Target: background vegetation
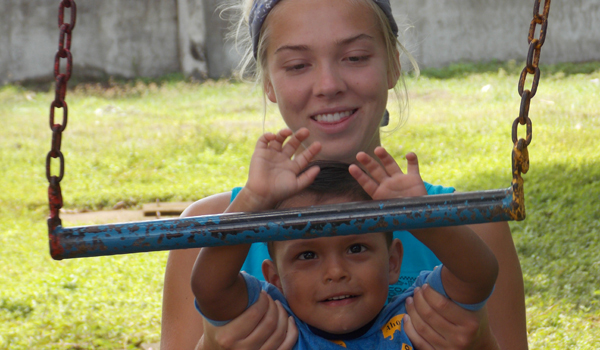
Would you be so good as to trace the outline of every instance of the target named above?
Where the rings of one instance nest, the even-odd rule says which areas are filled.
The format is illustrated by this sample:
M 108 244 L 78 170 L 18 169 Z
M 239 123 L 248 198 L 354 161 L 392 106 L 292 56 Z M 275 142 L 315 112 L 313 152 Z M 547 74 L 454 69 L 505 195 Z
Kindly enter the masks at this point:
M 134 349 L 159 340 L 162 281 L 167 253 L 163 252 L 59 261 L 53 261 L 48 254 L 46 219 L 48 209 L 44 159 L 50 147 L 51 132 L 48 127 L 48 109 L 53 96 L 52 86 L 39 89 L 11 85 L 0 88 L 0 113 L 3 123 L 0 133 L 0 245 L 0 349 Z M 123 200 L 130 209 L 158 199 L 165 201 L 194 200 L 244 184 L 252 146 L 263 129 L 274 131 L 282 126 L 275 106 L 269 105 L 263 122 L 263 105 L 260 91 L 248 85 L 225 82 L 194 83 L 175 76 L 158 80 L 77 85 L 67 96 L 70 114 L 62 148 L 66 158 L 66 175 L 62 183 L 66 209 L 101 210 Z M 531 107 L 534 139 L 530 147 L 531 169 L 525 176 L 527 220 L 510 224 L 524 272 L 529 338 L 531 349 L 600 348 L 600 108 L 600 63 L 542 66 L 542 82 Z M 423 177 L 429 182 L 455 186 L 460 191 L 508 187 L 510 180 L 511 123 L 518 114 L 519 101 L 516 85 L 522 64 L 502 63 L 456 65 L 445 69 L 425 71 L 419 79 L 407 77 L 411 115 L 400 129 L 397 103 L 389 103 L 392 120 L 382 141 L 395 156 L 414 150 L 421 159 Z

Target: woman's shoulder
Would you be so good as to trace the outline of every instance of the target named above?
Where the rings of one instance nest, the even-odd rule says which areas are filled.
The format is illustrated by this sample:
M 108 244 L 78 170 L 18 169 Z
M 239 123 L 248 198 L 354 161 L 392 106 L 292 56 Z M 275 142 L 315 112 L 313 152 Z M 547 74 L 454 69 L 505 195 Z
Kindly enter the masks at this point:
M 215 194 L 201 199 L 195 202 L 185 209 L 181 216 L 182 217 L 189 217 L 202 215 L 217 214 L 223 213 L 230 203 L 231 199 L 232 191 Z

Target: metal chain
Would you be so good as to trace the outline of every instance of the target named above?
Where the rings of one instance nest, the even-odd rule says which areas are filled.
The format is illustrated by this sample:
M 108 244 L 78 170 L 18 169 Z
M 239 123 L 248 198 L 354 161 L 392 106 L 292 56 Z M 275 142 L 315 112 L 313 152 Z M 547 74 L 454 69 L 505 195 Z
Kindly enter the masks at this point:
M 71 76 L 73 63 L 70 50 L 71 44 L 71 35 L 76 23 L 76 5 L 74 0 L 61 0 L 59 5 L 58 20 L 58 26 L 60 30 L 58 49 L 56 53 L 54 63 L 55 91 L 55 97 L 50 106 L 49 123 L 52 134 L 52 138 L 51 149 L 48 153 L 46 159 L 46 174 L 49 184 L 48 192 L 50 212 L 48 220 L 48 226 L 51 234 L 57 226 L 61 225 L 61 221 L 59 217 L 59 211 L 63 204 L 62 194 L 60 186 L 60 182 L 64 176 L 64 156 L 61 149 L 62 132 L 66 129 L 68 118 L 68 108 L 65 100 L 67 89 L 67 83 Z M 52 175 L 51 168 L 52 159 L 59 158 L 59 171 L 58 176 Z M 62 109 L 63 118 L 60 123 L 55 123 L 55 112 L 56 108 Z M 65 8 L 70 9 L 70 23 L 64 23 Z M 61 59 L 66 59 L 66 64 L 65 71 L 60 73 Z
M 532 138 L 532 123 L 529 116 L 530 101 L 536 94 L 540 78 L 540 70 L 538 66 L 541 50 L 546 38 L 550 5 L 551 0 L 545 0 L 542 14 L 539 13 L 541 5 L 541 0 L 535 0 L 533 11 L 533 18 L 530 25 L 528 36 L 529 47 L 526 65 L 520 75 L 518 86 L 518 92 L 521 97 L 521 101 L 519 115 L 514 121 L 512 125 L 512 139 L 514 147 L 512 153 L 513 188 L 514 200 L 521 210 L 515 215 L 520 219 L 525 218 L 524 205 L 523 180 L 520 173 L 526 174 L 529 169 L 529 157 L 527 148 L 531 142 Z M 526 125 L 526 137 L 518 139 L 518 125 Z M 525 89 L 524 87 L 528 74 L 533 74 L 533 79 L 531 89 Z M 538 25 L 541 25 L 539 34 L 539 38 L 535 38 L 535 33 Z

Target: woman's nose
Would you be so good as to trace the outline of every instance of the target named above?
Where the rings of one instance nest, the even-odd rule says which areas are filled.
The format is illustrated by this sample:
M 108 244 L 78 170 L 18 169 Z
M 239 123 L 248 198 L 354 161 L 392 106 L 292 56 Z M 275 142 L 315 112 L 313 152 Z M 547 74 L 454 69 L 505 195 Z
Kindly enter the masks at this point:
M 330 98 L 335 97 L 346 89 L 346 86 L 342 76 L 339 70 L 335 65 L 325 64 L 321 64 L 317 70 L 317 74 L 314 91 L 316 96 Z

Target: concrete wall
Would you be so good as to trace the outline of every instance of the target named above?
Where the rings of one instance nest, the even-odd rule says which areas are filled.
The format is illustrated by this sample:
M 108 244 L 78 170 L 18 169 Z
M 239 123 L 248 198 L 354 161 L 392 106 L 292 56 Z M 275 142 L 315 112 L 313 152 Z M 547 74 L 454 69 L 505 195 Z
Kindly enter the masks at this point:
M 533 0 L 527 0 L 392 0 L 394 13 L 399 22 L 414 26 L 406 32 L 407 46 L 420 63 L 425 66 L 437 67 L 458 61 L 488 61 L 493 59 L 503 61 L 511 59 L 525 59 L 528 47 L 527 36 L 533 13 Z M 551 5 L 547 39 L 542 50 L 541 59 L 543 63 L 574 62 L 600 60 L 600 0 L 571 0 L 567 1 L 553 1 Z
M 73 36 L 74 75 L 92 77 L 120 76 L 124 77 L 157 76 L 180 71 L 198 78 L 229 76 L 239 57 L 231 45 L 223 39 L 228 27 L 215 11 L 220 0 L 78 0 L 78 20 Z M 527 33 L 532 16 L 533 0 L 391 0 L 399 25 L 413 25 L 405 34 L 404 42 L 422 66 L 436 67 L 463 60 L 474 61 L 524 59 L 527 51 Z M 58 43 L 57 12 L 59 0 L 1 0 L 0 5 L 0 83 L 30 79 L 48 79 L 52 77 L 53 61 Z M 600 0 L 552 1 L 547 39 L 542 54 L 542 63 L 570 62 L 600 60 Z
M 82 0 L 77 2 L 77 22 L 73 34 L 72 50 L 74 62 L 73 74 L 96 77 L 111 75 L 126 76 L 155 76 L 179 71 L 177 13 L 176 1 L 157 0 L 135 1 L 104 0 L 100 1 Z M 52 76 L 54 58 L 58 44 L 57 10 L 59 1 L 37 0 L 3 0 L 0 5 L 0 82 L 28 79 L 42 79 Z

